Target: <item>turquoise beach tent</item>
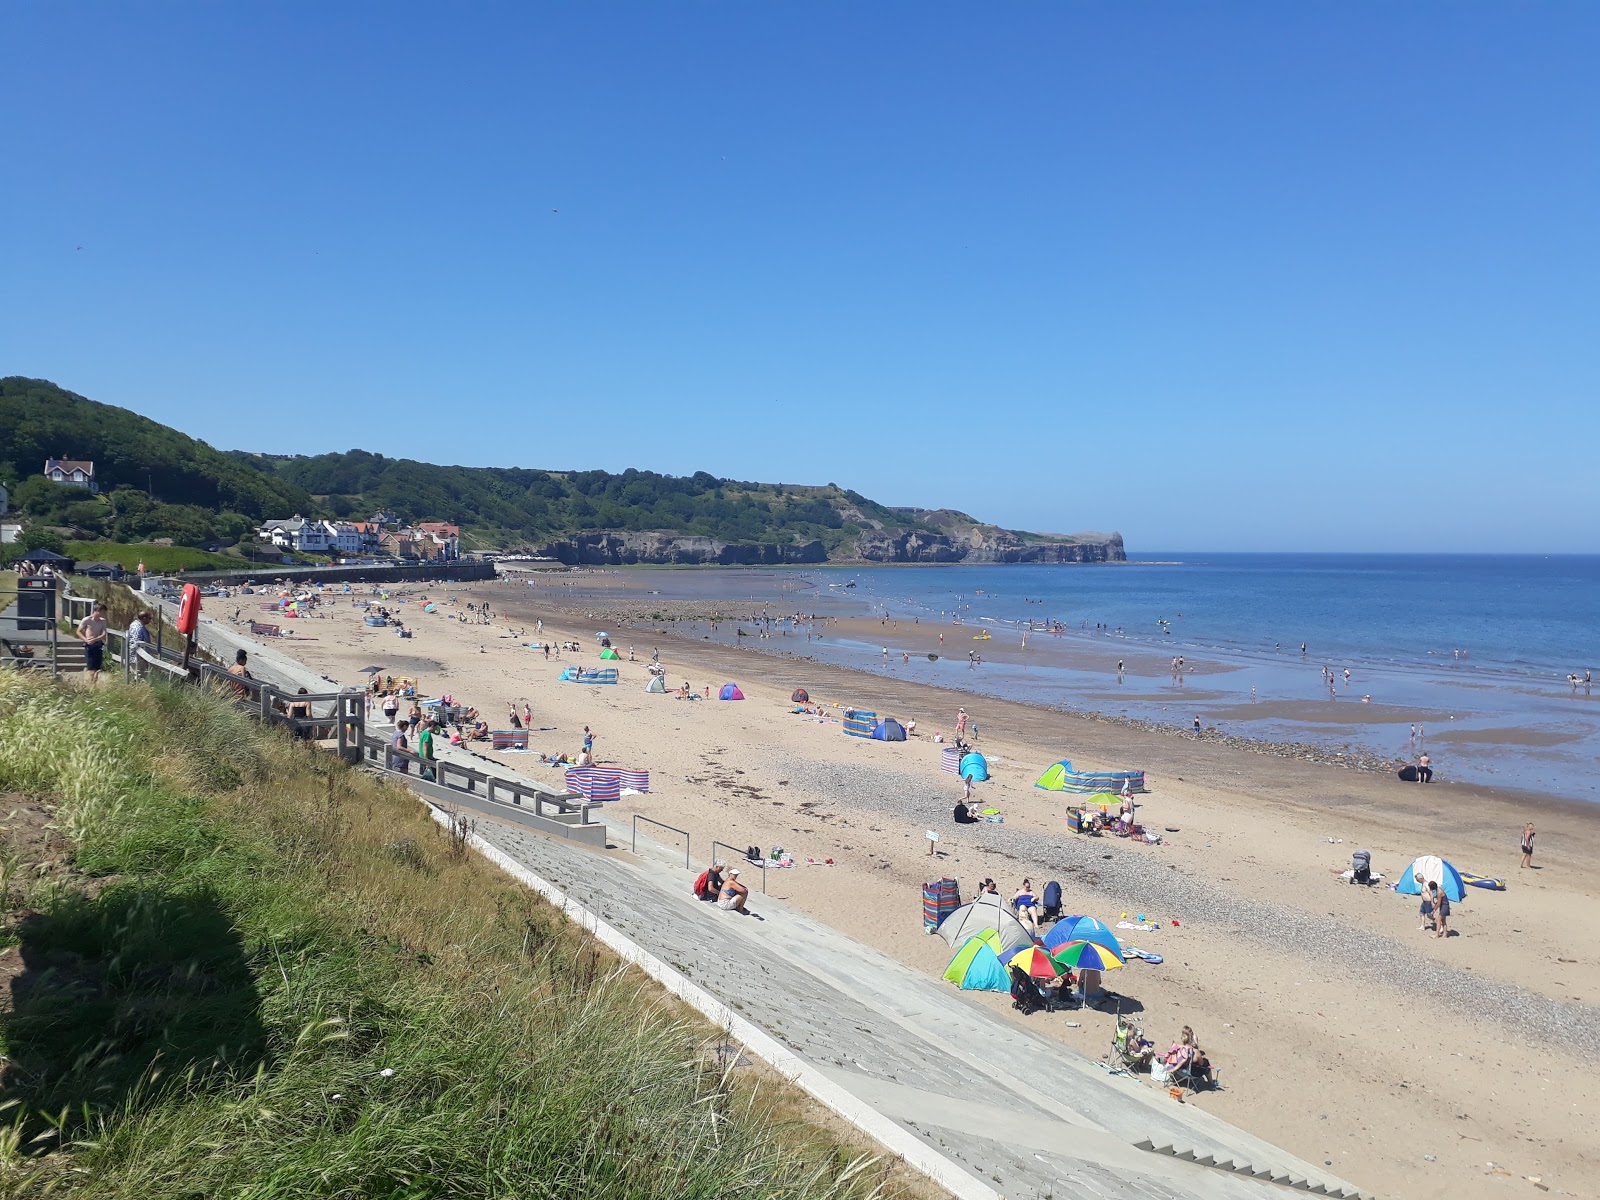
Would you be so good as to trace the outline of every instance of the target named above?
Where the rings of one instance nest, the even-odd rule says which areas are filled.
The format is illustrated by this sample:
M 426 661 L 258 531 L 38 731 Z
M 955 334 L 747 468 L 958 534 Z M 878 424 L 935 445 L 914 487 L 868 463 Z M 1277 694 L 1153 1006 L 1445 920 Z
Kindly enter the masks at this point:
M 989 775 L 985 757 L 980 753 L 973 751 L 962 757 L 959 768 L 959 774 L 962 778 L 977 781 L 988 781 Z
M 944 978 L 955 983 L 964 990 L 983 990 L 1010 993 L 1010 975 L 987 939 L 975 937 L 966 940 L 945 971 Z
M 1420 895 L 1423 888 L 1416 882 L 1416 876 L 1420 874 L 1425 882 L 1437 882 L 1447 898 L 1454 902 L 1462 901 L 1465 897 L 1465 886 L 1460 872 L 1449 862 L 1438 857 L 1429 855 L 1417 858 L 1405 868 L 1395 889 L 1399 894 Z

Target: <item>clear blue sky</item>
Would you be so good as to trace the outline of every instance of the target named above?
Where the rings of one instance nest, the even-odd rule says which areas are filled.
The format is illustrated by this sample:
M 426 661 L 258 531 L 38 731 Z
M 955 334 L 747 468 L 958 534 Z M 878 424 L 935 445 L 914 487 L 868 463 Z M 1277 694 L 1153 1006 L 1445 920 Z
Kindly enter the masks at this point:
M 0 124 L 10 175 L 0 194 L 0 372 L 34 375 L 177 426 L 222 447 L 310 453 L 360 447 L 443 462 L 655 470 L 852 486 L 884 502 L 953 507 L 1018 528 L 1123 530 L 1131 549 L 1600 550 L 1600 101 L 1600 5 L 1279 3 L 1251 4 L 806 4 L 8 3 L 0 11 L 6 65 Z

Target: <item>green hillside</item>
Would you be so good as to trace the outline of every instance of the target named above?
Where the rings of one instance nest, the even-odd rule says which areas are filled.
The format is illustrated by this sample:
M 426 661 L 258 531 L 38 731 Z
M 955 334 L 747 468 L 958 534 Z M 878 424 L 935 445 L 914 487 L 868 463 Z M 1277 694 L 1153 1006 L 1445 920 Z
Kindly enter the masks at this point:
M 0 378 L 0 481 L 12 488 L 12 507 L 32 522 L 25 538 L 132 544 L 164 539 L 190 549 L 248 542 L 261 520 L 294 516 L 365 520 L 382 511 L 408 522 L 449 521 L 462 526 L 467 550 L 538 548 L 571 561 L 670 562 L 810 562 L 847 558 L 867 561 L 976 562 L 1116 561 L 1125 556 L 1117 534 L 1041 535 L 992 527 L 953 509 L 888 508 L 838 484 L 794 485 L 720 479 L 705 472 L 679 477 L 632 469 L 614 472 L 436 465 L 358 450 L 305 457 L 222 451 L 128 410 L 98 403 L 38 379 Z M 39 473 L 49 457 L 93 460 L 100 495 L 47 482 Z
M 622 473 L 441 466 L 354 450 L 346 453 L 284 458 L 251 457 L 279 476 L 319 498 L 325 507 L 341 515 L 389 511 L 407 520 L 449 520 L 477 530 L 497 544 L 537 540 L 582 530 L 667 531 L 705 536 L 731 542 L 775 542 L 820 539 L 831 549 L 850 541 L 868 519 L 899 528 L 920 527 L 918 523 L 839 486 L 796 486 L 720 480 L 703 471 L 684 478 L 631 469 Z
M 165 536 L 190 547 L 215 539 L 234 542 L 263 519 L 309 509 L 314 502 L 288 479 L 261 471 L 176 430 L 131 411 L 91 400 L 45 381 L 20 377 L 0 378 L 0 480 L 11 490 L 11 508 L 42 523 L 72 528 L 88 538 L 106 537 L 126 542 Z M 50 483 L 40 475 L 46 458 L 93 460 L 100 496 Z

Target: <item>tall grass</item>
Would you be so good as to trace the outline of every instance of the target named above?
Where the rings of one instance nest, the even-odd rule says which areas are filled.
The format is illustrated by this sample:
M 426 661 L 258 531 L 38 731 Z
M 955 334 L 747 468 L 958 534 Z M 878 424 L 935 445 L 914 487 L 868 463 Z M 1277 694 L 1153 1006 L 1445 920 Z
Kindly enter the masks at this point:
M 9 1125 L 0 1136 L 0 1193 L 60 1192 L 107 1197 L 597 1197 L 638 1198 L 870 1196 L 915 1187 L 889 1166 L 796 1117 L 797 1100 L 780 1085 L 733 1078 L 715 1048 L 725 1039 L 523 889 L 465 852 L 404 793 L 247 720 L 220 695 L 164 686 L 73 689 L 22 673 L 0 673 L 0 790 L 52 798 L 74 843 L 78 870 L 97 882 L 14 894 L 8 929 L 29 967 L 13 1010 L 1 1015 Z

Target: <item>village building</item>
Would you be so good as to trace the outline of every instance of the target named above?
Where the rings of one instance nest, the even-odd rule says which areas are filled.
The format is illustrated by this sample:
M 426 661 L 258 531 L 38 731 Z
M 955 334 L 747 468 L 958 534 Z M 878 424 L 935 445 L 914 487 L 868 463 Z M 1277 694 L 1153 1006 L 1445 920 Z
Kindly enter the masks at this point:
M 95 465 L 92 461 L 76 460 L 46 459 L 43 475 L 52 482 L 68 486 L 82 487 L 96 494 L 100 489 L 95 479 Z

